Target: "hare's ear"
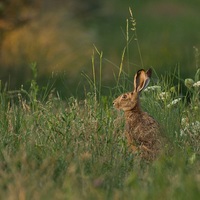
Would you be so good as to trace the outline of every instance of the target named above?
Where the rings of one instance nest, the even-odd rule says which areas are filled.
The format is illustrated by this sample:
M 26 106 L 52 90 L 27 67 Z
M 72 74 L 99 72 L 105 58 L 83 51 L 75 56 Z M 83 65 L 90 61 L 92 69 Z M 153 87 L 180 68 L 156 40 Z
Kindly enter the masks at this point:
M 149 83 L 152 72 L 152 70 L 150 69 L 145 72 L 144 69 L 142 69 L 138 71 L 134 77 L 134 92 L 139 92 L 146 88 Z

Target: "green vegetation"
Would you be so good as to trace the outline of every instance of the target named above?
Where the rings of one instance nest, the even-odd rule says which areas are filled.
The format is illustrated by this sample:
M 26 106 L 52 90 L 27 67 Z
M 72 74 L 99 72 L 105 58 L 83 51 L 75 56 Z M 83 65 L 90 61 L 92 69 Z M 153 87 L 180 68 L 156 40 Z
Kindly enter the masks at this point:
M 27 91 L 22 88 L 17 91 L 9 91 L 1 85 L 0 98 L 0 199 L 161 199 L 198 199 L 200 194 L 200 174 L 199 170 L 200 142 L 199 138 L 200 122 L 199 92 L 200 70 L 198 66 L 194 79 L 186 79 L 187 92 L 190 96 L 190 102 L 186 102 L 186 97 L 179 97 L 181 79 L 178 75 L 180 71 L 161 77 L 157 77 L 158 81 L 144 91 L 142 98 L 143 108 L 156 118 L 163 127 L 163 132 L 170 141 L 169 153 L 163 155 L 153 163 L 149 164 L 137 159 L 128 151 L 123 131 L 124 122 L 122 113 L 115 111 L 112 106 L 112 102 L 115 96 L 125 91 L 124 86 L 130 84 L 128 79 L 117 79 L 116 88 L 109 88 L 110 95 L 104 97 L 101 93 L 102 85 L 96 82 L 96 72 L 93 70 L 93 79 L 88 79 L 90 88 L 82 101 L 74 97 L 61 99 L 58 93 L 49 86 L 39 96 L 41 88 L 37 85 L 37 71 L 34 63 L 31 67 L 33 74 L 33 78 Z M 120 76 L 125 77 L 125 72 L 121 69 Z M 177 79 L 177 86 L 173 85 L 173 79 Z M 100 59 L 103 55 L 99 51 Z
M 138 53 L 138 62 L 142 67 L 146 62 L 141 51 L 142 45 L 138 40 L 136 26 L 135 20 L 130 10 L 130 21 L 128 20 L 124 36 L 126 44 L 121 53 L 119 67 L 112 63 L 114 68 L 112 75 L 115 84 L 104 84 L 106 74 L 105 67 L 105 56 L 95 45 L 92 57 L 92 70 L 88 73 L 82 73 L 82 79 L 75 93 L 82 89 L 82 96 L 76 95 L 65 98 L 59 93 L 62 89 L 49 79 L 46 87 L 41 87 L 38 82 L 38 70 L 35 62 L 31 66 L 32 78 L 28 83 L 28 87 L 21 86 L 18 90 L 10 90 L 8 86 L 0 81 L 0 199 L 103 199 L 187 199 L 199 199 L 200 193 L 200 173 L 199 169 L 200 161 L 200 71 L 199 60 L 200 56 L 198 48 L 194 48 L 194 69 L 192 73 L 194 77 L 183 78 L 181 66 L 172 71 L 168 69 L 168 74 L 163 72 L 161 76 L 157 75 L 157 70 L 154 71 L 150 86 L 143 91 L 141 101 L 143 109 L 148 112 L 161 124 L 163 133 L 169 141 L 166 151 L 159 159 L 152 163 L 148 163 L 133 156 L 127 147 L 126 139 L 123 133 L 124 127 L 124 114 L 113 109 L 112 102 L 117 95 L 132 89 L 132 63 L 130 59 L 132 42 L 137 41 L 134 47 Z

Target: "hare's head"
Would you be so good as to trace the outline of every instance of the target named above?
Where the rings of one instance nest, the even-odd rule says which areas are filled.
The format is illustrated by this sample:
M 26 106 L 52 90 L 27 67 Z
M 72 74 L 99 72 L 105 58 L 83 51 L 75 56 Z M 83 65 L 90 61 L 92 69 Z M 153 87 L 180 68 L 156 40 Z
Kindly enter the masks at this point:
M 139 95 L 142 90 L 147 87 L 148 83 L 149 83 L 152 71 L 151 69 L 147 70 L 146 72 L 142 69 L 135 74 L 134 79 L 134 88 L 132 92 L 126 93 L 121 95 L 113 101 L 113 104 L 115 108 L 120 109 L 124 111 L 129 111 L 134 109 L 139 103 Z

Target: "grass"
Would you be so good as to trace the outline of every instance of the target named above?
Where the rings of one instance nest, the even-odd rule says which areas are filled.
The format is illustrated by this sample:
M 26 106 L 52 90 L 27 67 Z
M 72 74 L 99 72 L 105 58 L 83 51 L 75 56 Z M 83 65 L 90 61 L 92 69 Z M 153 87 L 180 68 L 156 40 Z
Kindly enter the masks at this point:
M 200 173 L 199 169 L 200 147 L 200 131 L 199 83 L 200 79 L 199 52 L 195 47 L 195 64 L 196 69 L 194 78 L 183 79 L 179 70 L 158 77 L 155 70 L 151 85 L 142 94 L 141 99 L 143 109 L 151 114 L 162 125 L 163 133 L 169 141 L 167 152 L 156 161 L 149 164 L 137 159 L 128 151 L 125 137 L 123 133 L 124 125 L 123 113 L 115 111 L 112 106 L 112 102 L 115 97 L 125 91 L 129 90 L 132 83 L 124 69 L 124 60 L 129 58 L 129 41 L 127 36 L 127 44 L 122 54 L 120 66 L 115 77 L 116 87 L 106 87 L 108 96 L 104 94 L 105 87 L 102 78 L 104 74 L 103 70 L 103 53 L 96 48 L 92 56 L 92 78 L 86 74 L 82 74 L 90 87 L 81 86 L 85 94 L 84 99 L 76 96 L 63 99 L 49 82 L 46 88 L 42 88 L 38 85 L 37 78 L 38 74 L 34 63 L 31 67 L 33 77 L 30 83 L 29 89 L 10 90 L 0 82 L 0 199 L 133 199 L 199 199 L 200 193 Z M 181 94 L 182 87 L 185 87 L 186 95 Z
M 200 194 L 200 188 L 199 155 L 200 151 L 199 140 L 199 87 L 193 87 L 187 88 L 191 98 L 189 105 L 182 96 L 182 101 L 172 105 L 173 100 L 178 97 L 178 92 L 170 85 L 173 81 L 168 80 L 173 76 L 166 76 L 158 79 L 157 88 L 149 87 L 142 96 L 142 106 L 160 122 L 164 129 L 164 133 L 169 140 L 172 147 L 170 153 L 162 156 L 159 160 L 151 164 L 137 160 L 127 149 L 126 141 L 123 132 L 124 121 L 121 113 L 116 112 L 112 107 L 112 101 L 115 95 L 121 93 L 118 88 L 111 90 L 111 96 L 104 96 L 97 91 L 98 86 L 92 87 L 83 100 L 79 100 L 74 97 L 62 99 L 53 91 L 48 94 L 45 100 L 38 99 L 39 89 L 36 80 L 36 72 L 33 64 L 32 68 L 34 75 L 30 85 L 30 90 L 9 91 L 1 85 L 0 102 L 0 150 L 0 199 L 135 199 L 183 199 L 198 199 Z M 194 83 L 198 83 L 199 70 L 198 68 Z M 165 92 L 171 94 L 164 98 L 159 97 Z

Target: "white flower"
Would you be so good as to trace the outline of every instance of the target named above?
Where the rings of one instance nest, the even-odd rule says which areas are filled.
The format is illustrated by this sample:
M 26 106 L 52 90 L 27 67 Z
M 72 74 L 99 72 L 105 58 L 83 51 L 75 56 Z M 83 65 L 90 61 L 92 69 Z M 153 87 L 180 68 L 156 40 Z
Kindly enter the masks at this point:
M 153 91 L 159 91 L 160 93 L 161 89 L 161 86 L 155 86 L 157 85 L 153 86 L 150 86 L 145 89 L 144 92 Z
M 200 87 L 200 81 L 197 81 L 197 82 L 193 84 L 193 87 Z
M 185 137 L 186 136 L 185 129 L 180 129 L 180 135 L 181 137 Z
M 188 124 L 188 120 L 185 124 L 183 123 L 182 126 L 183 126 L 181 130 L 180 131 L 180 136 L 186 136 L 187 134 L 191 134 L 195 136 L 198 136 L 199 134 L 200 126 L 200 122 L 198 121 L 193 122 L 189 123 Z M 182 123 L 183 121 L 184 121 L 183 119 Z
M 185 127 L 189 124 L 189 119 L 187 118 L 182 118 L 181 121 L 181 125 Z
M 193 134 L 198 135 L 199 134 L 200 126 L 200 122 L 198 121 L 194 121 L 196 122 L 192 122 L 191 125 L 191 129 L 193 133 Z
M 164 101 L 165 100 L 170 98 L 170 93 L 168 92 L 161 92 L 158 96 L 159 99 Z
M 169 108 L 174 105 L 176 105 L 180 100 L 181 102 L 181 98 L 178 98 L 174 100 L 169 104 L 166 106 Z

